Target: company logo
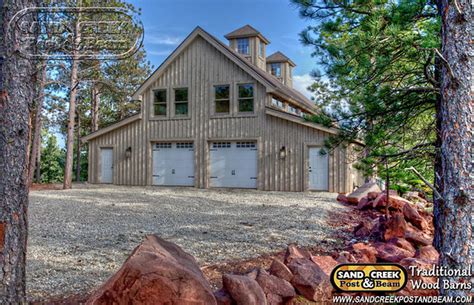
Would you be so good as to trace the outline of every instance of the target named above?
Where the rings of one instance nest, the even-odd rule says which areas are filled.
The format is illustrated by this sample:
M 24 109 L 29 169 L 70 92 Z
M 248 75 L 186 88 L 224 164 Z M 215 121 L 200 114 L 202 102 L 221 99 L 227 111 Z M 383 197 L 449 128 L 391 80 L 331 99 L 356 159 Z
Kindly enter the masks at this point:
M 33 7 L 24 9 L 16 13 L 8 24 L 8 33 L 7 37 L 15 47 L 15 51 L 21 56 L 30 59 L 76 59 L 80 60 L 91 59 L 123 59 L 131 56 L 142 46 L 144 32 L 142 23 L 134 18 L 132 12 L 124 8 L 112 7 Z
M 340 264 L 331 272 L 331 282 L 334 287 L 340 291 L 347 292 L 396 292 L 404 288 L 407 282 L 407 271 L 401 266 L 397 264 Z

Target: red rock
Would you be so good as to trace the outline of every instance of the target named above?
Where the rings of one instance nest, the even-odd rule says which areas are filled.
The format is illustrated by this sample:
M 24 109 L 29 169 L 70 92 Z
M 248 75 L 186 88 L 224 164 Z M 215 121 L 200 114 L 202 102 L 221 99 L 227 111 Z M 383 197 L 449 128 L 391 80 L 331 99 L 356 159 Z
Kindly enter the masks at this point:
M 372 203 L 372 207 L 375 208 L 382 208 L 386 206 L 386 197 L 385 193 L 380 193 L 377 197 Z
M 322 302 L 330 300 L 331 296 L 332 288 L 328 277 L 323 270 L 311 261 L 304 258 L 300 258 L 298 259 L 294 259 L 288 266 L 294 275 L 291 283 L 296 290 L 308 300 Z
M 346 194 L 338 194 L 337 198 L 335 199 L 339 202 L 346 203 L 348 203 L 348 198 L 347 200 Z
M 361 210 L 365 210 L 370 208 L 372 204 L 372 202 L 366 197 L 362 197 L 357 206 L 357 209 Z
M 223 282 L 223 286 L 228 292 L 237 305 L 263 305 L 267 304 L 263 290 L 255 280 L 249 277 L 241 275 L 234 275 L 226 274 L 222 276 Z
M 278 277 L 289 282 L 292 279 L 293 275 L 289 268 L 284 264 L 280 261 L 276 259 L 274 259 L 270 267 L 269 272 L 270 274 Z
M 362 198 L 367 196 L 369 192 L 380 192 L 380 188 L 378 186 L 375 182 L 368 182 L 361 186 L 353 192 L 347 196 L 348 202 L 352 204 L 358 204 L 359 202 Z
M 311 260 L 319 267 L 323 270 L 328 277 L 329 277 L 332 271 L 338 264 L 339 263 L 330 256 L 311 256 Z
M 420 247 L 420 248 L 416 250 L 415 258 L 417 258 L 428 262 L 432 264 L 437 264 L 439 259 L 439 254 L 437 250 L 431 245 L 427 245 L 429 246 Z
M 352 263 L 357 262 L 357 260 L 352 254 L 347 251 L 341 251 L 338 256 L 336 260 L 339 264 Z
M 409 280 L 405 288 L 401 291 L 396 293 L 396 295 L 411 296 L 434 296 L 438 295 L 438 290 L 428 290 L 414 289 L 411 285 L 411 280 L 420 280 L 425 283 L 434 284 L 438 281 L 436 277 L 422 277 L 417 275 L 413 276 L 411 271 L 410 266 L 416 267 L 416 270 L 422 270 L 420 269 L 428 270 L 432 268 L 434 264 L 429 263 L 423 260 L 416 258 L 405 258 L 398 263 L 403 266 L 407 271 Z
M 396 246 L 390 243 L 377 243 L 375 244 L 375 248 L 377 251 L 377 257 L 380 261 L 384 262 L 388 262 L 395 263 L 400 261 L 405 258 L 412 257 L 412 253 L 406 250 Z
M 220 290 L 215 292 L 214 295 L 215 298 L 217 302 L 217 305 L 235 305 L 235 302 L 225 289 L 220 289 Z
M 357 243 L 352 245 L 353 252 L 355 257 L 359 263 L 375 263 L 377 259 L 376 258 L 377 250 L 372 246 L 367 244 L 361 243 Z
M 291 284 L 287 281 L 275 276 L 268 273 L 262 269 L 260 269 L 256 280 L 260 286 L 263 290 L 266 297 L 267 303 L 269 305 L 281 305 L 296 295 L 295 290 Z
M 403 238 L 393 238 L 388 241 L 388 242 L 398 247 L 407 250 L 413 257 L 415 254 L 416 250 L 410 242 Z
M 410 203 L 406 203 L 403 208 L 403 212 L 405 219 L 411 223 L 415 226 L 422 230 L 424 230 L 428 229 L 428 224 L 426 221 L 418 212 L 414 207 L 412 207 Z
M 411 203 L 407 200 L 399 196 L 395 195 L 390 195 L 389 200 L 389 209 L 393 210 L 402 211 L 405 204 L 409 204 Z
M 310 259 L 311 257 L 311 253 L 305 249 L 299 248 L 295 245 L 289 245 L 287 248 L 285 255 L 285 260 L 284 260 L 287 265 L 294 259 L 299 258 L 303 258 Z
M 380 193 L 381 192 L 368 192 L 367 197 L 369 200 L 373 200 L 377 198 Z
M 405 236 L 405 232 L 407 228 L 407 224 L 405 220 L 403 215 L 400 213 L 394 213 L 388 220 L 385 224 L 385 228 L 384 237 L 385 241 L 387 241 L 393 238 L 398 237 L 403 237 Z
M 418 246 L 425 246 L 432 245 L 433 239 L 430 235 L 426 234 L 415 227 L 410 225 L 408 225 L 405 234 L 405 239 L 412 243 L 413 245 Z
M 88 299 L 87 304 L 155 304 L 159 305 L 172 304 L 199 304 L 203 305 L 216 304 L 210 285 L 205 278 L 194 258 L 176 245 L 162 239 L 155 235 L 148 235 L 144 241 L 136 248 L 118 271 Z

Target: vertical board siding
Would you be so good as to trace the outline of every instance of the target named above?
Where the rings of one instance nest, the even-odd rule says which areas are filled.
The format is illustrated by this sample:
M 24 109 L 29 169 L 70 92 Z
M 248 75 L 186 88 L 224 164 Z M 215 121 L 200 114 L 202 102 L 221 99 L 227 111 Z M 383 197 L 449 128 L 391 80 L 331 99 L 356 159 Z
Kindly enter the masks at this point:
M 250 139 L 259 141 L 259 176 L 258 188 L 262 190 L 289 191 L 303 191 L 307 189 L 306 175 L 305 144 L 322 145 L 327 134 L 312 128 L 264 114 L 265 105 L 271 102 L 265 87 L 258 82 L 202 38 L 198 37 L 186 47 L 150 86 L 143 95 L 142 119 L 129 124 L 93 139 L 89 143 L 89 183 L 100 183 L 99 163 L 101 147 L 114 147 L 114 183 L 125 185 L 151 185 L 151 142 L 156 141 L 171 141 L 186 140 L 193 141 L 195 145 L 195 186 L 201 188 L 207 187 L 208 164 L 208 143 L 214 139 Z M 346 150 L 337 148 L 330 158 L 330 191 L 346 192 L 349 184 L 346 176 L 350 176 L 344 166 Z M 234 115 L 223 117 L 213 116 L 213 88 L 214 84 L 231 84 L 231 105 L 234 111 Z M 249 116 L 237 114 L 237 88 L 235 84 L 249 82 L 254 83 L 254 114 Z M 152 90 L 166 87 L 168 95 L 168 117 L 164 119 L 155 118 L 151 115 L 152 107 Z M 173 89 L 179 87 L 188 87 L 189 118 L 174 118 L 174 94 Z M 282 146 L 286 147 L 288 156 L 284 159 L 280 158 L 279 153 Z M 128 147 L 132 148 L 131 158 L 125 158 L 125 152 Z

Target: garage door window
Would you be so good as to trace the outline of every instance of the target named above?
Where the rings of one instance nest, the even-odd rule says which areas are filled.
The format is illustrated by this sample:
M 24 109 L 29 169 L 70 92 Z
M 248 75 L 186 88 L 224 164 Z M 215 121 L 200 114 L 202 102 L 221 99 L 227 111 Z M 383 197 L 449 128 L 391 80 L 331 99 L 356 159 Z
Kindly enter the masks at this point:
M 188 114 L 188 88 L 180 88 L 174 90 L 175 96 L 175 115 L 178 116 L 187 116 Z
M 239 105 L 238 106 L 239 112 L 253 112 L 254 110 L 254 95 L 253 84 L 240 84 L 242 85 L 238 85 L 238 101 Z
M 167 93 L 166 89 L 162 89 L 158 90 L 154 90 L 154 115 L 157 116 L 166 116 L 167 114 Z

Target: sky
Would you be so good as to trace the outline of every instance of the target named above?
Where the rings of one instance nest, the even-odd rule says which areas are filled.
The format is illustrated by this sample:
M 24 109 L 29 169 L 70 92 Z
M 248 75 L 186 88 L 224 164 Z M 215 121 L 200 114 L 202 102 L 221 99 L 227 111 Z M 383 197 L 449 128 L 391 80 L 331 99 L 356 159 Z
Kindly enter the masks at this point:
M 311 57 L 312 48 L 300 44 L 298 35 L 310 22 L 299 17 L 297 8 L 287 0 L 127 0 L 136 7 L 143 9 L 140 18 L 145 28 L 144 45 L 148 58 L 156 68 L 161 64 L 195 27 L 199 26 L 222 41 L 227 42 L 224 35 L 247 24 L 251 25 L 262 33 L 271 43 L 266 47 L 268 55 L 280 50 L 297 64 L 294 72 L 294 87 L 306 95 L 310 96 L 306 89 L 312 82 L 309 74 L 315 67 L 316 59 Z

